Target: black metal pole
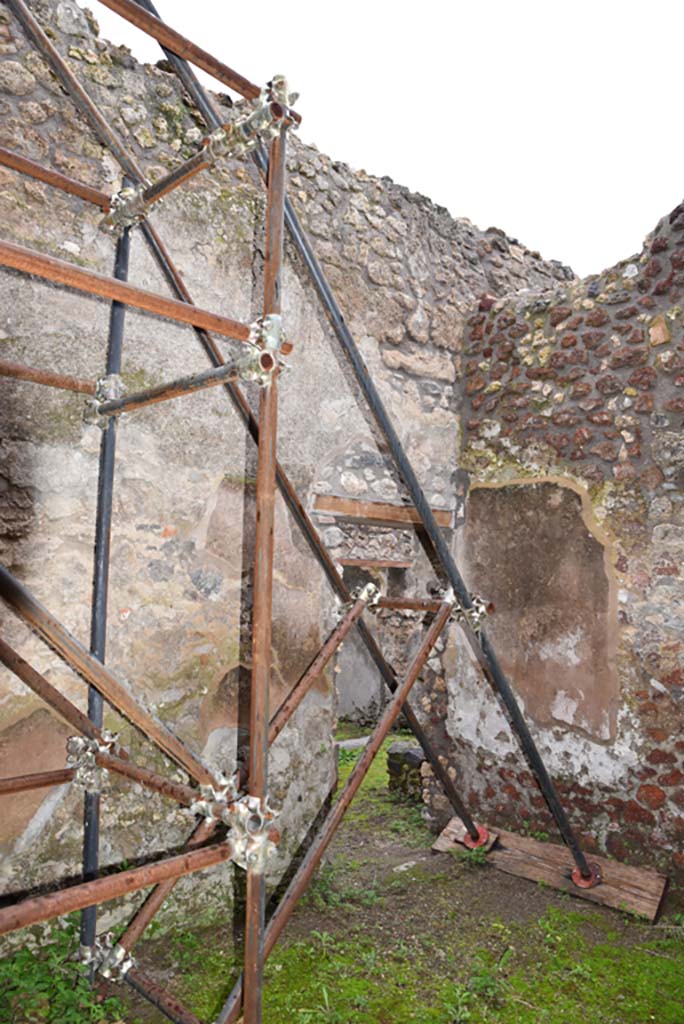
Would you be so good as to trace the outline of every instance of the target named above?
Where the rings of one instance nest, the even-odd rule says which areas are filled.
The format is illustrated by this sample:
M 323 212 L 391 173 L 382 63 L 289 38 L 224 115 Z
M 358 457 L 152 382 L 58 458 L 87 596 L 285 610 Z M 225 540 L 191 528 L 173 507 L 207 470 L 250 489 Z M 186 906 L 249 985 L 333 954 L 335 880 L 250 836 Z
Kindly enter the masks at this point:
M 104 664 L 106 641 L 108 589 L 116 437 L 117 421 L 112 416 L 103 429 L 100 448 L 91 619 L 90 653 Z M 96 877 L 99 865 L 100 793 L 86 791 L 84 807 L 83 877 L 86 882 Z M 126 306 L 114 300 L 111 307 L 106 368 L 106 375 L 120 374 Z M 82 951 L 91 951 L 95 941 L 97 918 L 97 905 L 83 909 L 81 921 L 80 940 Z M 117 280 L 127 281 L 130 245 L 129 229 L 125 229 L 117 242 L 114 275 Z M 94 687 L 90 685 L 88 693 L 88 718 L 99 730 L 103 724 L 103 698 Z M 91 982 L 94 977 L 94 965 L 90 965 Z
M 456 814 L 461 818 L 471 838 L 477 840 L 479 835 L 477 826 L 462 801 L 447 771 L 440 761 L 415 713 L 407 702 L 404 708 L 404 714 Z M 211 129 L 219 128 L 222 123 L 207 94 L 188 62 L 162 47 L 163 51 L 178 75 L 190 97 Z M 281 472 L 277 468 L 277 485 L 293 517 L 298 524 L 333 588 L 345 601 L 349 595 L 340 591 L 340 579 L 336 571 L 321 558 L 317 538 L 311 536 L 308 522 L 304 520 L 297 502 L 292 499 Z M 398 680 L 386 661 L 366 623 L 360 619 L 355 625 L 391 694 L 398 687 Z M 142 230 L 147 243 L 168 280 L 173 285 L 173 272 L 147 224 L 143 221 Z M 233 388 L 227 382 L 226 389 L 236 409 L 243 419 L 255 442 L 258 438 L 258 431 L 248 417 Z M 195 327 L 195 332 L 214 365 L 218 365 L 205 332 Z M 296 216 L 286 196 L 285 205 L 285 219 L 292 234 L 290 219 Z M 151 0 L 135 0 L 139 5 L 158 17 L 158 13 Z M 257 165 L 265 174 L 268 164 L 266 154 L 260 154 L 254 158 Z M 183 298 L 179 291 L 176 296 Z
M 405 483 L 428 536 L 437 553 L 461 606 L 466 609 L 472 608 L 471 598 L 442 533 L 438 526 L 415 473 L 320 266 L 290 202 L 286 199 L 285 220 L 296 247 L 303 259 L 335 332 L 349 359 L 358 383 L 386 441 L 397 469 Z M 591 871 L 508 681 L 501 668 L 493 648 L 483 631 L 478 634 L 464 622 L 464 632 L 484 672 L 500 696 L 511 724 L 519 739 L 525 755 L 535 775 L 560 832 L 584 878 L 592 877 Z M 265 154 L 259 147 L 253 155 L 262 172 L 267 173 L 268 162 Z
M 416 714 L 407 701 L 403 710 L 409 725 L 431 766 L 456 814 L 460 817 L 472 839 L 477 840 L 479 835 L 478 828 L 461 799 L 450 776 L 441 762 Z M 322 568 L 330 585 L 343 601 L 347 601 L 349 596 L 333 564 L 321 556 L 321 543 L 281 470 L 276 467 L 276 479 L 278 487 L 287 507 L 308 543 L 312 553 Z M 394 693 L 398 685 L 397 677 L 384 657 L 372 633 L 362 618 L 354 624 L 390 692 Z M 175 287 L 173 271 L 148 225 L 143 221 L 141 229 L 151 251 L 179 299 L 185 296 Z M 258 442 L 258 426 L 255 419 L 249 415 L 236 390 L 229 381 L 224 386 L 236 410 L 241 417 L 254 441 Z M 209 338 L 201 328 L 193 328 L 206 353 L 215 366 L 220 366 Z

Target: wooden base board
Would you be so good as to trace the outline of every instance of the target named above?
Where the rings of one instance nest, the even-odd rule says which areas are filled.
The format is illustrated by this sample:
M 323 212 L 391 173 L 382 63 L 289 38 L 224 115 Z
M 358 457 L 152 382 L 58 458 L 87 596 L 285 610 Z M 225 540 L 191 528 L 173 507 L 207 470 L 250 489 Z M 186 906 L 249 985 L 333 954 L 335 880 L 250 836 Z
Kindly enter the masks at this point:
M 433 852 L 449 852 L 457 844 L 465 846 L 464 839 L 468 833 L 460 818 L 453 817 L 434 843 L 431 848 Z M 489 852 L 497 841 L 498 834 L 487 827 L 489 835 L 488 842 L 481 847 Z
M 667 886 L 667 878 L 653 870 L 629 866 L 616 861 L 593 855 L 588 856 L 589 861 L 598 865 L 602 878 L 602 883 L 591 889 L 583 889 L 572 883 L 571 874 L 574 864 L 567 847 L 536 840 L 500 829 L 498 833 L 498 841 L 490 850 L 487 861 L 504 872 L 544 884 L 597 904 L 629 912 L 652 921 L 656 920 Z M 454 834 L 463 836 L 464 830 L 459 818 L 450 822 L 432 847 L 436 852 L 449 851 L 458 840 Z

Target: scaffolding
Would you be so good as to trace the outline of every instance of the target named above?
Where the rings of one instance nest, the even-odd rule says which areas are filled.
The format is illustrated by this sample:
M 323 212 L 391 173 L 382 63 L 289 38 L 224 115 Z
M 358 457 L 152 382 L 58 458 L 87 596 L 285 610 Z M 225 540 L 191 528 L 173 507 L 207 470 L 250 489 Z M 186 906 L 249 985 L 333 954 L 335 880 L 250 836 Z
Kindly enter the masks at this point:
M 565 843 L 564 870 L 570 887 L 579 894 L 602 887 L 601 869 L 587 860 L 485 631 L 486 606 L 470 594 L 286 192 L 287 134 L 300 122 L 285 78 L 277 76 L 262 90 L 163 23 L 150 0 L 102 0 L 105 5 L 157 40 L 207 126 L 208 134 L 194 156 L 152 186 L 80 84 L 23 0 L 6 0 L 28 36 L 54 70 L 67 93 L 122 169 L 122 188 L 113 196 L 2 148 L 0 163 L 100 208 L 116 247 L 111 278 L 14 244 L 0 241 L 0 264 L 111 301 L 107 358 L 102 377 L 95 382 L 8 362 L 0 362 L 0 374 L 86 395 L 89 419 L 101 428 L 90 646 L 87 650 L 6 568 L 0 566 L 0 594 L 8 607 L 89 685 L 88 714 L 82 712 L 1 639 L 0 660 L 78 734 L 68 741 L 66 768 L 0 780 L 0 795 L 71 782 L 84 788 L 83 880 L 0 908 L 0 934 L 81 909 L 81 954 L 91 973 L 126 982 L 178 1024 L 200 1024 L 195 1016 L 138 969 L 131 953 L 180 877 L 230 860 L 246 871 L 244 968 L 215 1024 L 261 1022 L 263 967 L 390 729 L 403 713 L 462 827 L 462 840 L 469 848 L 492 847 L 492 835 L 472 816 L 409 701 L 411 689 L 448 622 L 456 620 L 485 677 L 498 696 Z M 222 387 L 258 448 L 249 763 L 231 779 L 215 774 L 105 666 L 109 556 L 117 423 L 119 416 L 210 387 Z M 281 277 L 285 227 L 299 254 L 412 503 L 412 507 L 449 587 L 439 600 L 386 597 L 371 585 L 351 594 L 276 456 L 278 389 L 283 357 L 293 348 L 284 333 L 281 312 Z M 323 822 L 269 921 L 265 912 L 265 877 L 269 860 L 280 838 L 268 800 L 267 751 L 351 630 L 359 635 L 392 696 L 366 748 Z M 262 315 L 254 324 L 241 323 L 196 306 L 149 217 L 156 201 L 227 155 L 249 155 L 264 180 L 267 194 L 265 266 Z M 275 499 L 277 488 L 343 607 L 342 618 L 275 714 L 269 708 Z M 196 817 L 185 852 L 99 877 L 100 790 L 103 772 L 113 772 L 188 807 Z M 126 396 L 120 378 L 125 315 L 128 305 L 191 326 L 211 365 L 209 370 Z M 398 679 L 363 618 L 376 606 L 424 611 L 429 624 L 405 674 Z M 103 726 L 104 702 L 126 718 L 194 781 L 186 786 L 139 765 Z M 131 232 L 139 230 L 177 298 L 166 298 L 127 284 Z M 156 886 L 113 947 L 97 936 L 98 904 L 151 886 Z M 249 101 L 248 114 L 227 125 L 189 67 L 191 62 Z M 214 334 L 241 342 L 245 354 L 225 362 Z M 258 415 L 254 413 L 239 384 L 255 380 L 260 386 Z

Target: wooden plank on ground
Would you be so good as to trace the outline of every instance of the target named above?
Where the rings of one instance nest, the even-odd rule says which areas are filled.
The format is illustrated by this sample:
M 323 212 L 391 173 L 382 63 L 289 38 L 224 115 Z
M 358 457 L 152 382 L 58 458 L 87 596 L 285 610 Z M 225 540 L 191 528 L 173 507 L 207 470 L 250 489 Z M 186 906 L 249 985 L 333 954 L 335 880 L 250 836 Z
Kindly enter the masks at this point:
M 599 866 L 602 877 L 601 884 L 591 889 L 578 888 L 572 881 L 571 874 L 574 864 L 569 850 L 564 846 L 544 842 L 499 829 L 499 841 L 488 857 L 488 862 L 504 872 L 546 884 L 552 887 L 598 904 L 633 913 L 652 921 L 656 919 L 667 885 L 667 878 L 653 870 L 626 865 L 614 860 L 588 854 L 588 859 Z
M 419 514 L 413 506 L 401 505 L 380 502 L 366 501 L 330 495 L 316 495 L 314 503 L 315 511 L 335 515 L 349 520 L 370 523 L 376 525 L 401 526 L 420 525 L 421 521 Z M 453 527 L 453 513 L 448 510 L 432 508 L 432 513 L 439 527 Z
M 461 819 L 455 816 L 449 822 L 437 839 L 433 844 L 431 848 L 433 852 L 450 852 L 458 844 L 465 846 L 464 841 L 465 837 L 468 833 Z M 486 826 L 489 834 L 488 842 L 482 847 L 488 851 L 492 849 L 498 838 L 498 834 Z

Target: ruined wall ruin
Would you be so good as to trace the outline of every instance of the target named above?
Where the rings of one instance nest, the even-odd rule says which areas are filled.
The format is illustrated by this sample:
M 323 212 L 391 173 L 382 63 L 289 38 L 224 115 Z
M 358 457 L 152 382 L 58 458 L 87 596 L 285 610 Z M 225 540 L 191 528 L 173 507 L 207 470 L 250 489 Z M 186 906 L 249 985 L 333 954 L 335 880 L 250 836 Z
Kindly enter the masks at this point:
M 460 537 L 461 561 L 470 586 L 497 606 L 488 628 L 535 728 L 541 750 L 587 843 L 621 859 L 657 862 L 670 871 L 684 868 L 684 763 L 684 578 L 684 204 L 660 221 L 640 254 L 582 282 L 569 282 L 549 293 L 495 301 L 485 296 L 468 321 L 463 340 L 463 435 L 459 462 L 464 472 L 465 525 Z M 433 694 L 448 723 L 449 759 L 484 815 L 548 831 L 548 818 L 501 715 L 455 635 L 445 658 L 445 691 Z
M 661 223 L 644 255 L 586 283 L 493 228 L 484 232 L 387 180 L 353 171 L 295 140 L 289 157 L 290 194 L 433 507 L 454 512 L 453 543 L 472 589 L 495 601 L 490 629 L 574 818 L 609 853 L 679 865 L 684 809 L 681 727 L 682 397 L 682 212 Z M 136 414 L 119 429 L 108 663 L 215 766 L 230 770 L 244 740 L 255 454 L 225 396 L 214 390 Z M 4 379 L 0 419 L 0 558 L 77 637 L 87 643 L 99 433 L 82 421 L 82 399 Z M 314 506 L 318 495 L 395 502 L 404 498 L 301 266 L 289 251 L 284 285 L 286 330 L 296 346 L 281 392 L 279 457 L 335 556 L 402 551 L 410 565 L 398 580 L 381 571 L 380 582 L 422 597 L 433 573 L 413 533 L 355 528 Z M 248 322 L 260 313 L 263 190 L 248 162 L 229 161 L 169 197 L 153 216 L 197 304 Z M 31 6 L 71 66 L 153 181 L 193 153 L 206 130 L 169 72 L 137 62 L 97 36 L 93 21 L 69 0 L 48 0 Z M 549 822 L 497 705 L 461 648 L 455 626 L 430 662 L 417 704 L 466 793 L 491 820 Z M 119 173 L 6 11 L 0 13 L 0 143 L 108 191 L 119 187 Z M 96 379 L 105 363 L 108 304 L 2 269 L 2 357 Z M 319 570 L 279 500 L 277 514 L 273 705 L 283 697 L 329 631 L 337 609 Z M 0 887 L 6 891 L 79 872 L 81 797 L 67 787 L 3 799 Z M 334 779 L 332 675 L 326 673 L 271 752 L 272 790 L 283 811 L 282 868 L 325 798 Z M 97 212 L 43 185 L 0 169 L 2 237 L 110 275 L 114 243 L 100 231 Z M 103 863 L 114 863 L 178 844 L 191 828 L 186 814 L 113 781 L 103 814 Z M 62 767 L 66 731 L 16 679 L 1 674 L 0 774 Z M 129 387 L 154 384 L 206 366 L 191 330 L 129 310 L 122 373 Z M 85 686 L 2 608 L 2 632 L 53 683 L 84 707 Z M 386 612 L 375 627 L 388 656 L 399 665 L 422 622 L 418 614 Z M 337 666 L 341 700 L 346 676 L 362 680 L 375 707 L 384 697 L 360 643 L 350 638 Z M 131 283 L 166 294 L 165 282 L 137 236 L 131 256 Z M 226 892 L 180 883 L 179 904 L 202 912 Z M 141 760 L 155 767 L 146 746 L 113 715 L 110 722 Z M 427 776 L 427 797 L 435 824 L 446 809 Z M 364 710 L 364 692 L 349 704 Z
M 145 411 L 120 426 L 118 437 L 107 663 L 214 766 L 230 771 L 244 741 L 253 533 L 254 451 L 225 396 L 216 390 Z M 439 507 L 452 507 L 459 406 L 455 360 L 466 301 L 487 288 L 502 294 L 523 283 L 543 287 L 566 274 L 498 233 L 483 233 L 390 182 L 355 173 L 295 141 L 290 158 L 290 192 L 400 431 Z M 1 559 L 80 640 L 87 644 L 99 430 L 83 422 L 83 399 L 4 378 L 1 419 Z M 396 501 L 400 493 L 302 270 L 290 252 L 284 282 L 286 326 L 296 348 L 281 388 L 279 456 L 307 506 L 317 494 L 338 493 Z M 248 322 L 260 313 L 264 192 L 249 162 L 232 161 L 169 196 L 153 216 L 197 304 Z M 97 38 L 92 18 L 69 1 L 32 4 L 32 8 L 100 108 L 154 181 L 193 152 L 205 127 L 185 101 L 175 77 L 160 67 L 139 67 L 127 51 Z M 119 173 L 9 14 L 0 13 L 0 144 L 109 191 L 119 188 Z M 3 269 L 1 347 L 5 358 L 94 379 L 104 371 L 109 304 Z M 302 672 L 333 623 L 335 604 L 318 568 L 279 499 L 277 509 L 273 707 Z M 330 677 L 323 677 L 271 752 L 272 799 L 283 805 L 282 868 L 331 788 L 335 769 L 332 733 L 335 709 Z M 0 837 L 4 892 L 79 872 L 81 796 L 66 787 L 4 798 Z M 2 237 L 110 275 L 113 268 L 114 242 L 99 230 L 99 212 L 7 169 L 0 172 Z M 103 810 L 103 864 L 130 860 L 180 843 L 191 827 L 187 814 L 112 779 Z M 66 731 L 24 686 L 3 669 L 1 688 L 0 772 L 63 767 Z M 131 310 L 127 313 L 123 376 L 130 390 L 206 367 L 191 330 Z M 2 607 L 2 632 L 48 679 L 83 707 L 86 687 Z M 166 285 L 139 237 L 134 237 L 130 282 L 167 295 Z M 226 894 L 186 880 L 176 890 L 199 913 Z M 108 719 L 143 764 L 158 765 L 148 745 L 113 714 Z M 324 536 L 333 523 L 316 517 Z

